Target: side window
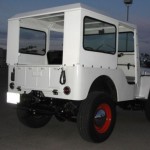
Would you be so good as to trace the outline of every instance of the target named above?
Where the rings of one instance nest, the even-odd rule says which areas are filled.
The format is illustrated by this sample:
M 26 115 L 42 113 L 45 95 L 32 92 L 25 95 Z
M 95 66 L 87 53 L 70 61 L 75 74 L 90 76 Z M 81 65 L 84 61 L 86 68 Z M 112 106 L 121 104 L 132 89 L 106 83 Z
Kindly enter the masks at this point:
M 19 48 L 19 52 L 22 53 L 26 54 L 41 55 L 45 55 L 46 51 L 46 33 L 41 31 L 34 30 L 25 28 L 20 28 L 20 35 Z
M 119 35 L 119 40 L 118 51 L 121 52 L 134 52 L 134 33 L 132 32 L 120 32 Z
M 115 54 L 116 50 L 116 27 L 114 25 L 98 20 L 89 17 L 85 17 L 84 20 L 84 29 L 83 42 L 83 46 L 85 50 L 92 51 L 100 52 L 104 53 Z

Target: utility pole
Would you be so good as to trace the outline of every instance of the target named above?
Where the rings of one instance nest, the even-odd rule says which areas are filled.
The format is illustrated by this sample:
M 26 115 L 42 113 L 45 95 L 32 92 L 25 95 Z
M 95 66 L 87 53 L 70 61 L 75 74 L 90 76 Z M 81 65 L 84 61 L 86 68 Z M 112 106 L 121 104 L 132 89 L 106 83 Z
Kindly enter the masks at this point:
M 124 0 L 124 3 L 127 7 L 127 21 L 129 21 L 129 8 L 130 6 L 133 2 L 133 0 Z

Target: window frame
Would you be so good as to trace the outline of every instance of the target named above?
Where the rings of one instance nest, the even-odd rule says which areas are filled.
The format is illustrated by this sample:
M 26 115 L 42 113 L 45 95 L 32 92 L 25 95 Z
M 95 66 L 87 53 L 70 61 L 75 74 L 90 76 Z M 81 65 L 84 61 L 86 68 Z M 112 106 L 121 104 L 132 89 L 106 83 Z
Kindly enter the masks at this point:
M 84 50 L 88 51 L 101 53 L 115 55 L 117 50 L 116 51 L 117 47 L 117 43 L 116 45 L 117 37 L 117 28 L 115 24 L 113 24 L 97 19 L 92 17 L 86 16 L 84 16 L 83 23 L 83 39 L 82 46 Z M 85 28 L 85 20 L 86 18 L 93 19 L 93 20 L 108 24 L 114 26 L 115 30 L 115 51 L 113 53 L 109 52 L 99 51 L 86 49 L 84 46 L 84 42 Z M 98 35 L 96 34 L 90 34 L 93 35 Z M 110 34 L 108 33 L 107 33 L 105 34 Z
M 44 54 L 39 54 L 33 53 L 35 54 L 31 53 L 20 52 L 20 34 L 19 37 L 19 53 L 24 54 L 32 55 L 45 56 L 46 54 L 47 45 L 46 47 L 47 43 L 47 33 L 44 31 L 43 31 L 36 29 L 28 28 L 24 27 L 20 27 L 20 31 L 22 29 L 27 29 L 28 30 L 40 32 L 45 34 L 45 41 L 44 48 L 45 46 Z

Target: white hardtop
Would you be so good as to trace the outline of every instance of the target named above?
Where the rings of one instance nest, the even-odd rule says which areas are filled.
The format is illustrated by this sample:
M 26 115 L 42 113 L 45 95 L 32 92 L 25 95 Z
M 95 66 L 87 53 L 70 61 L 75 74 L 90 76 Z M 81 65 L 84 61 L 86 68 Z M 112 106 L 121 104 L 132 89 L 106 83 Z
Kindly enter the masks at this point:
M 114 20 L 115 21 L 119 22 L 120 25 L 123 25 L 129 28 L 136 28 L 136 26 L 132 24 L 126 22 L 120 21 L 111 17 L 110 17 L 103 12 L 93 8 L 81 3 L 77 3 L 73 4 L 63 5 L 61 6 L 53 7 L 45 9 L 37 10 L 29 12 L 28 12 L 17 14 L 8 20 L 21 19 L 31 17 L 41 16 L 50 14 L 59 13 L 70 11 L 76 10 L 79 9 L 86 9 L 86 10 L 94 12 L 105 16 Z
M 32 17 L 36 16 L 45 15 L 53 13 L 59 13 L 68 11 L 72 11 L 74 10 L 83 8 L 94 11 L 97 11 L 95 10 L 94 9 L 87 6 L 83 4 L 79 3 L 74 3 L 76 4 L 72 4 L 60 6 L 48 8 L 39 10 L 37 10 L 29 12 L 21 13 L 16 15 L 9 19 L 17 19 L 21 18 L 19 19 L 23 18 Z

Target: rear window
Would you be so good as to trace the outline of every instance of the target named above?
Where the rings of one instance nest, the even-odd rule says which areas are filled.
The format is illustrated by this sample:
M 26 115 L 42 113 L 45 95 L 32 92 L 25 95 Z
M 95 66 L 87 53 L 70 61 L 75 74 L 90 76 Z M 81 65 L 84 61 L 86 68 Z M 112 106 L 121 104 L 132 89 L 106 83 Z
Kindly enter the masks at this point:
M 20 35 L 19 50 L 20 53 L 28 54 L 37 55 L 45 55 L 46 51 L 46 33 L 41 31 L 35 30 L 24 28 L 20 28 Z

